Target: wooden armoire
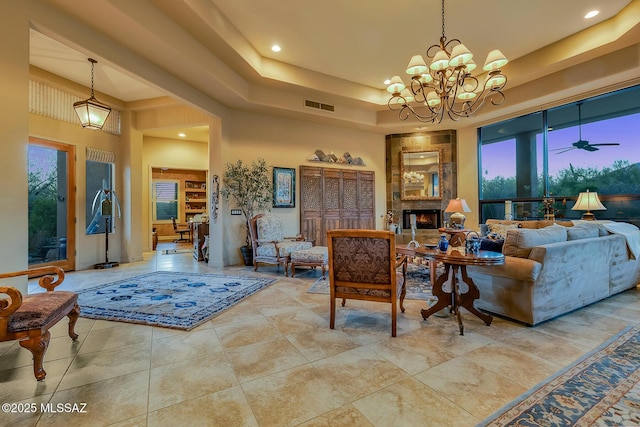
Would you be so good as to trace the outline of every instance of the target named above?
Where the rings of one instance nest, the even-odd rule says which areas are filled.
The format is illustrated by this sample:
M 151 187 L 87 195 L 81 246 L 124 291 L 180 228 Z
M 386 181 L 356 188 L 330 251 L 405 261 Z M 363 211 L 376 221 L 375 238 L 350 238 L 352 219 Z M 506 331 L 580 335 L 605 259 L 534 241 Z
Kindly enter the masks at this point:
M 361 171 L 350 169 L 327 168 L 308 166 L 300 166 L 300 230 L 307 239 L 313 239 L 316 246 L 326 246 L 326 231 L 333 229 L 375 229 L 375 176 L 373 171 Z

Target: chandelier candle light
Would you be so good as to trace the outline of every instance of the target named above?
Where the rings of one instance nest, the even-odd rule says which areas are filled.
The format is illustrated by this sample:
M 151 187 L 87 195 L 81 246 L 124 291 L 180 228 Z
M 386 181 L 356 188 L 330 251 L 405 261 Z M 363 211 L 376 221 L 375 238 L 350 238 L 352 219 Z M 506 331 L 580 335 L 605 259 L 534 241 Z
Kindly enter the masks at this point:
M 428 68 L 422 55 L 413 55 L 405 72 L 411 76 L 411 82 L 408 88 L 397 74 L 392 78 L 387 89 L 392 95 L 388 102 L 389 110 L 399 111 L 400 120 L 406 120 L 411 115 L 421 122 L 441 123 L 445 113 L 455 122 L 462 117 L 470 117 L 489 99 L 493 105 L 499 105 L 506 99 L 502 91 L 506 84 L 507 79 L 500 69 L 509 62 L 499 50 L 493 50 L 488 55 L 483 68 L 487 73 L 484 84 L 480 85 L 479 80 L 470 73 L 476 68 L 472 54 L 458 38 L 447 41 L 445 34 L 445 6 L 442 0 L 442 35 L 439 43 L 429 47 L 425 55 L 432 60 Z

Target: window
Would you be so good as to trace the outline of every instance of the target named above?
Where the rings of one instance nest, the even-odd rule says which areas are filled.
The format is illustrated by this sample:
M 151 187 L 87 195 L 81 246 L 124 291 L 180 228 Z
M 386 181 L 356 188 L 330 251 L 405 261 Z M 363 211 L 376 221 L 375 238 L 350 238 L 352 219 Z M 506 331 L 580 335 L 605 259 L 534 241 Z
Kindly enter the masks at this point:
M 514 219 L 537 219 L 543 216 L 542 200 L 546 197 L 554 199 L 555 218 L 579 219 L 583 212 L 571 210 L 578 194 L 588 189 L 598 193 L 607 210 L 595 212 L 598 219 L 607 219 L 640 223 L 640 151 L 636 137 L 640 120 L 640 86 L 638 86 L 483 127 L 479 133 L 480 194 L 481 220 L 504 217 L 504 200 L 512 200 Z
M 153 196 L 153 222 L 167 221 L 171 221 L 172 218 L 178 218 L 178 197 L 179 181 L 175 180 L 153 180 L 152 188 Z
M 87 148 L 86 175 L 85 219 L 86 235 L 97 234 L 104 234 L 108 221 L 110 234 L 114 230 L 113 215 L 118 215 L 118 208 L 116 199 L 112 198 L 112 210 L 110 214 L 106 215 L 102 208 L 102 203 L 105 198 L 105 190 L 112 191 L 115 186 L 114 177 L 114 172 L 115 154 L 111 152 L 91 148 Z

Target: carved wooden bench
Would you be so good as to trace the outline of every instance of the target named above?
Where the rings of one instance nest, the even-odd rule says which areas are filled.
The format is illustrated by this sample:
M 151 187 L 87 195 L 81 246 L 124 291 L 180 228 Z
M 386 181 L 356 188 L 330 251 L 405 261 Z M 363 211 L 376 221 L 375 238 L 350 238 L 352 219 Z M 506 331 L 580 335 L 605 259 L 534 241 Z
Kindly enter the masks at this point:
M 5 295 L 10 298 L 0 298 L 0 342 L 5 341 L 18 340 L 19 344 L 30 351 L 33 355 L 33 363 L 34 375 L 38 381 L 45 380 L 46 373 L 43 368 L 43 361 L 50 339 L 49 329 L 65 316 L 69 317 L 68 334 L 75 341 L 78 337 L 74 330 L 77 319 L 80 313 L 80 309 L 77 303 L 77 294 L 67 291 L 53 291 L 64 279 L 64 272 L 61 268 L 53 266 L 47 266 L 22 271 L 6 273 L 0 273 L 0 279 L 23 276 L 44 276 L 39 278 L 39 285 L 48 291 L 24 296 L 15 287 L 0 286 L 0 295 Z M 50 274 L 55 274 L 57 278 Z

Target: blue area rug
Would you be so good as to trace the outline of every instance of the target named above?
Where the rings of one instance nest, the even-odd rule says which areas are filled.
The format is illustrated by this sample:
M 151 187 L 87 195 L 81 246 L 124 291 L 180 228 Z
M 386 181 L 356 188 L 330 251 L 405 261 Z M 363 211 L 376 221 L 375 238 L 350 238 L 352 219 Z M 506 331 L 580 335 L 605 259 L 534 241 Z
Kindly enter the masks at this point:
M 276 279 L 208 274 L 172 272 L 154 272 L 77 292 L 82 317 L 142 324 L 185 330 L 189 330 L 203 323 L 247 297 L 273 283 Z
M 640 426 L 640 325 L 626 330 L 596 350 L 531 390 L 508 405 L 477 426 Z

